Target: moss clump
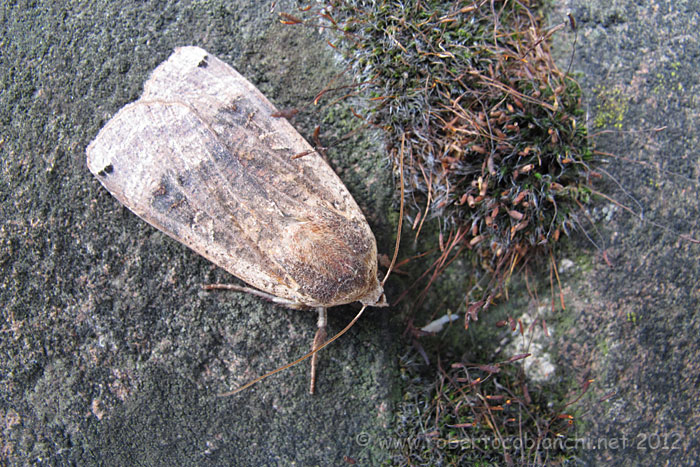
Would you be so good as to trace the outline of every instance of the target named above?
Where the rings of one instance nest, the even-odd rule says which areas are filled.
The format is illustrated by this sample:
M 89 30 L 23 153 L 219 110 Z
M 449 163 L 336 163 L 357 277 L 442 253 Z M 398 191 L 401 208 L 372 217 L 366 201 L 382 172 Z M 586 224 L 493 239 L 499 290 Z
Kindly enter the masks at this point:
M 406 389 L 405 396 L 397 411 L 395 442 L 391 447 L 393 465 L 561 465 L 573 460 L 582 444 L 575 438 L 578 409 L 574 406 L 587 390 L 590 382 L 584 382 L 583 386 L 570 394 L 558 394 L 556 388 L 542 387 L 527 382 L 521 364 L 523 359 L 484 365 L 457 363 L 431 377 L 419 374 L 419 365 L 409 351 L 401 360 L 401 373 Z
M 520 1 L 444 2 L 368 2 L 350 0 L 330 2 L 318 13 L 326 26 L 338 33 L 338 44 L 351 66 L 354 92 L 348 95 L 364 98 L 366 105 L 362 116 L 371 124 L 387 131 L 389 149 L 398 167 L 402 159 L 409 209 L 407 216 L 418 236 L 426 219 L 440 218 L 440 229 L 451 242 L 441 248 L 445 255 L 471 250 L 473 260 L 489 273 L 490 283 L 469 301 L 476 307 L 488 306 L 517 262 L 573 230 L 576 207 L 589 201 L 588 177 L 594 157 L 582 119 L 579 84 L 555 65 L 548 49 L 548 33 L 541 28 L 541 19 L 531 12 L 537 2 Z

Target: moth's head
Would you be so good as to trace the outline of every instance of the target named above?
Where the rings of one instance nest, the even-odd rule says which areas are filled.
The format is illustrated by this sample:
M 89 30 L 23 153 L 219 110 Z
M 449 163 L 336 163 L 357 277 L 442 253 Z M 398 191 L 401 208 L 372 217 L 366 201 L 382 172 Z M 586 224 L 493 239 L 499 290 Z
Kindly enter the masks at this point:
M 387 300 L 383 288 L 378 280 L 375 287 L 362 297 L 358 299 L 363 305 L 374 307 L 384 307 L 388 306 Z

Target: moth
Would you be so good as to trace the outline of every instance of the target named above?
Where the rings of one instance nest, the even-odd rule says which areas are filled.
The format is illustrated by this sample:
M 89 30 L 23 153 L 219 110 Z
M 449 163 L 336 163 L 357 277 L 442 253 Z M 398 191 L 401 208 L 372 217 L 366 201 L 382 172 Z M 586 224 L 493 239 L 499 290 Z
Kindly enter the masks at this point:
M 198 47 L 181 47 L 151 73 L 140 99 L 123 107 L 100 131 L 87 148 L 87 167 L 113 196 L 144 220 L 253 287 L 221 286 L 251 292 L 291 308 L 317 308 L 320 316 L 313 348 L 317 349 L 325 342 L 326 308 L 358 301 L 367 306 L 386 306 L 386 301 L 377 276 L 377 251 L 375 238 L 364 216 L 344 184 L 323 159 L 283 117 L 267 98 L 235 69 Z M 314 390 L 315 363 L 312 359 L 311 394 Z

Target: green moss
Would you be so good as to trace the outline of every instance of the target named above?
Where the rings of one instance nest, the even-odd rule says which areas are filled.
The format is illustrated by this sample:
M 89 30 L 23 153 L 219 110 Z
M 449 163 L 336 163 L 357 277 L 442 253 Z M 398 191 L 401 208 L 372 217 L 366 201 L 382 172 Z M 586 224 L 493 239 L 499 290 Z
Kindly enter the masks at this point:
M 599 86 L 596 90 L 596 97 L 598 102 L 596 116 L 593 122 L 595 129 L 609 128 L 622 129 L 628 109 L 629 103 L 629 98 L 624 95 L 622 90 L 618 88 L 608 89 Z
M 467 7 L 447 2 L 428 2 L 407 5 L 382 1 L 370 7 L 355 1 L 333 2 L 333 22 L 343 33 L 338 44 L 354 70 L 355 95 L 365 100 L 361 112 L 370 124 L 386 130 L 387 145 L 396 165 L 403 156 L 408 219 L 411 223 L 420 215 L 440 219 L 440 233 L 460 233 L 478 264 L 493 273 L 495 280 L 480 296 L 471 297 L 473 302 L 493 299 L 507 279 L 505 271 L 513 261 L 554 242 L 573 228 L 572 213 L 590 200 L 586 185 L 589 168 L 595 161 L 583 120 L 584 113 L 580 106 L 581 91 L 576 82 L 553 66 L 546 43 L 526 32 L 538 19 L 533 12 L 517 2 L 504 1 L 495 17 L 491 7 Z
M 654 78 L 656 82 L 651 89 L 652 94 L 660 96 L 670 93 L 679 93 L 683 91 L 684 87 L 681 78 L 680 72 L 682 64 L 678 62 L 672 62 L 665 68 L 655 74 Z

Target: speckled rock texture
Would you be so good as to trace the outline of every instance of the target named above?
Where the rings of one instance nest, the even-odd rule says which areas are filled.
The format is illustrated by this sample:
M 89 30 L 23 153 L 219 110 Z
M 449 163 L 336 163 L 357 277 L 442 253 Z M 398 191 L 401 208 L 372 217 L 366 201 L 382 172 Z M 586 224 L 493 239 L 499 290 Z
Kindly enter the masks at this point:
M 354 460 L 360 465 L 376 465 L 390 457 L 376 440 L 391 436 L 391 411 L 399 389 L 396 354 L 403 323 L 390 308 L 371 311 L 352 331 L 322 354 L 317 396 L 307 396 L 308 365 L 299 365 L 234 398 L 216 398 L 217 393 L 230 389 L 230 368 L 247 367 L 252 376 L 276 367 L 308 351 L 315 329 L 316 314 L 286 310 L 242 294 L 202 292 L 200 284 L 233 280 L 230 276 L 136 218 L 108 194 L 86 169 L 84 149 L 111 115 L 140 95 L 147 75 L 179 45 L 199 45 L 237 68 L 281 109 L 300 108 L 292 123 L 308 138 L 320 123 L 330 162 L 362 208 L 377 237 L 379 253 L 392 253 L 392 184 L 382 149 L 370 135 L 338 142 L 356 124 L 337 108 L 319 109 L 309 103 L 343 68 L 316 29 L 278 24 L 277 13 L 296 11 L 291 1 L 63 3 L 5 2 L 0 6 L 0 294 L 0 463 L 61 465 L 339 465 Z M 591 214 L 597 225 L 583 224 L 596 247 L 579 234 L 563 254 L 575 264 L 561 278 L 566 310 L 550 318 L 554 345 L 545 349 L 556 368 L 555 378 L 574 389 L 584 380 L 595 379 L 576 409 L 576 436 L 586 443 L 577 455 L 583 465 L 689 465 L 700 457 L 700 363 L 700 267 L 699 237 L 700 121 L 700 2 L 696 0 L 561 0 L 553 3 L 550 24 L 566 23 L 569 10 L 577 20 L 578 36 L 572 68 L 583 86 L 590 127 L 599 150 L 610 154 L 595 187 L 616 202 L 601 200 Z M 555 36 L 559 65 L 567 68 L 574 34 L 566 31 Z M 356 309 L 344 307 L 330 313 L 331 332 L 345 325 Z M 513 290 L 511 306 L 527 305 L 527 295 Z
M 280 108 L 299 108 L 302 112 L 291 122 L 308 138 L 319 123 L 325 145 L 352 129 L 352 117 L 333 116 L 309 103 L 342 68 L 315 29 L 280 25 L 278 12 L 297 12 L 294 2 L 215 1 L 211 2 L 4 2 L 0 7 L 0 126 L 0 202 L 0 298 L 2 318 L 0 340 L 0 458 L 16 464 L 81 465 L 337 465 L 346 456 L 372 465 L 387 457 L 377 446 L 356 444 L 357 435 L 376 437 L 388 428 L 396 367 L 389 309 L 372 310 L 359 324 L 321 356 L 316 396 L 308 396 L 308 361 L 235 397 L 219 398 L 215 394 L 232 389 L 231 368 L 243 368 L 253 378 L 309 351 L 316 328 L 316 313 L 283 309 L 246 294 L 202 291 L 200 284 L 233 281 L 231 276 L 144 223 L 119 204 L 86 169 L 85 148 L 105 122 L 124 105 L 137 99 L 150 72 L 180 45 L 199 45 L 237 68 Z M 357 200 L 377 235 L 380 253 L 391 253 L 393 227 L 387 220 L 393 187 L 380 146 L 367 139 L 351 139 L 333 146 L 329 160 Z M 358 310 L 348 306 L 329 311 L 329 332 L 338 332 Z
M 617 202 L 638 213 L 638 217 L 612 202 L 603 200 L 593 215 L 599 222 L 596 230 L 588 225 L 587 232 L 602 251 L 589 247 L 591 253 L 582 272 L 564 284 L 570 325 L 559 341 L 564 372 L 579 380 L 595 378 L 582 407 L 585 412 L 579 421 L 579 437 L 590 442 L 581 454 L 588 465 L 692 465 L 700 456 L 700 412 L 696 406 L 700 395 L 700 266 L 700 244 L 686 238 L 700 239 L 700 185 L 700 35 L 700 1 L 671 1 L 569 0 L 557 3 L 549 22 L 567 21 L 565 14 L 570 11 L 577 20 L 578 38 L 572 71 L 580 73 L 592 132 L 596 135 L 597 149 L 611 154 L 597 186 Z M 574 36 L 572 32 L 557 38 L 560 66 L 567 67 Z

